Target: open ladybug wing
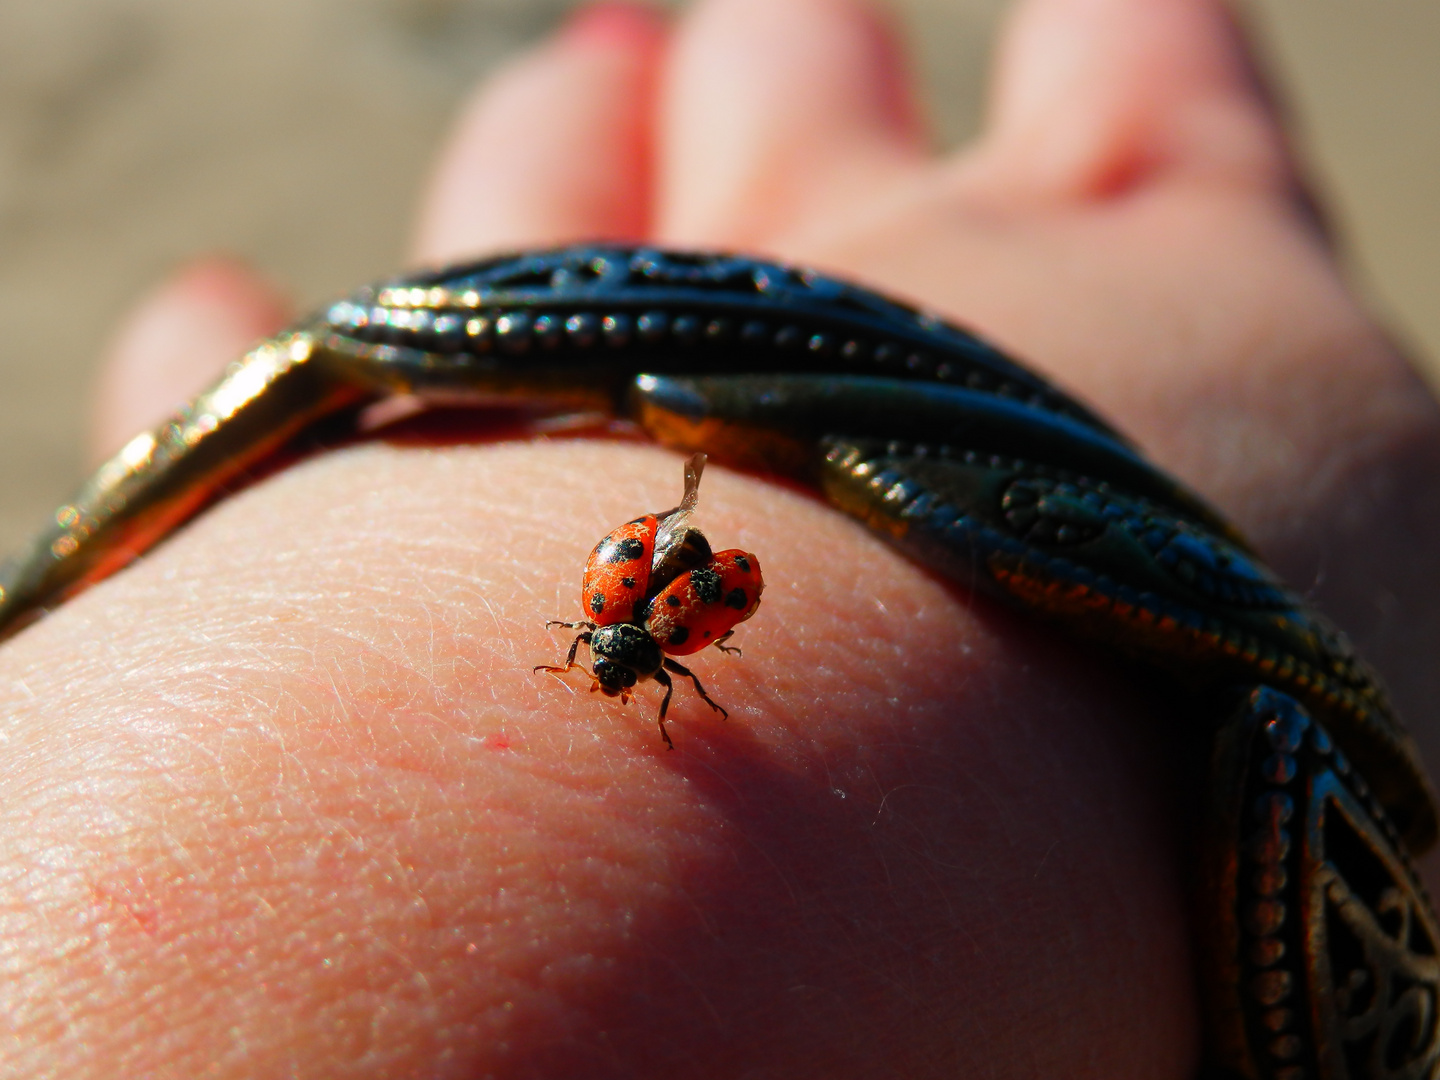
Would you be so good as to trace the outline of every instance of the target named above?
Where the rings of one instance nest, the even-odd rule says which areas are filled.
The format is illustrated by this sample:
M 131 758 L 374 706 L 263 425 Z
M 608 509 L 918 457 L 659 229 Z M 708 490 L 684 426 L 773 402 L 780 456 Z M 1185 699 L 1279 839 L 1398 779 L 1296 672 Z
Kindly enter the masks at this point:
M 686 571 L 707 565 L 713 556 L 705 535 L 688 523 L 698 501 L 698 487 L 708 457 L 701 452 L 686 461 L 684 492 L 680 506 L 657 516 L 660 523 L 655 541 L 649 589 L 652 594 L 664 588 Z

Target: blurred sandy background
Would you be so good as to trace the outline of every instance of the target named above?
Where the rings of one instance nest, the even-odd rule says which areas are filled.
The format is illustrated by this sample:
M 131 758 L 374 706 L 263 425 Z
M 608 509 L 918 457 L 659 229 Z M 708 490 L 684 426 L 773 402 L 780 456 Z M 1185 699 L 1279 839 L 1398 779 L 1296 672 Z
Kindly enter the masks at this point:
M 242 255 L 290 287 L 306 306 L 395 268 L 413 203 L 433 148 L 460 95 L 500 58 L 555 23 L 570 0 L 32 0 L 0 5 L 0 547 L 10 549 L 61 500 L 79 477 L 81 432 L 94 359 L 116 317 L 147 287 L 189 256 L 219 250 Z M 1440 358 L 1440 8 L 1436 0 L 1247 0 L 1242 8 L 1259 35 L 1349 247 L 1352 264 L 1374 304 L 1422 358 Z M 973 130 L 1001 0 L 896 0 L 918 52 L 939 136 L 952 145 Z

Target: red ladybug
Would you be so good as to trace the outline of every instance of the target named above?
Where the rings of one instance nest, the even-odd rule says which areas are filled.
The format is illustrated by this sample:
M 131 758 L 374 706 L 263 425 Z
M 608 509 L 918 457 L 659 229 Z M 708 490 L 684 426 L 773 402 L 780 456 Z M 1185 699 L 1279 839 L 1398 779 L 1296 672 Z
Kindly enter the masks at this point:
M 764 583 L 759 562 L 754 555 L 736 548 L 714 553 L 706 537 L 688 522 L 698 499 L 698 486 L 707 456 L 698 453 L 686 462 L 684 494 L 680 505 L 670 511 L 642 516 L 615 529 L 597 544 L 587 562 L 582 587 L 582 605 L 589 618 L 576 622 L 550 621 L 547 626 L 584 627 L 570 646 L 564 666 L 538 665 L 535 670 L 564 674 L 578 665 L 575 660 L 580 643 L 587 644 L 594 661 L 593 688 L 627 703 L 635 683 L 652 678 L 667 688 L 659 710 L 659 726 L 666 745 L 674 749 L 664 721 L 674 688 L 670 672 L 691 679 L 701 699 L 727 718 L 729 713 L 711 699 L 694 673 L 670 657 L 694 653 L 713 643 L 723 651 L 737 653 L 741 650 L 724 645 L 738 623 L 750 618 L 758 607 Z

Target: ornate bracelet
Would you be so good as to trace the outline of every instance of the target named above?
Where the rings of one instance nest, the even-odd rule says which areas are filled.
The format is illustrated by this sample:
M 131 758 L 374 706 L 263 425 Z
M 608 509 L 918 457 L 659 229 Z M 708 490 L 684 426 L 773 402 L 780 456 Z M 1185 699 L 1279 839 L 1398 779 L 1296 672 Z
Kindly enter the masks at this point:
M 1433 1077 L 1440 1068 L 1440 928 L 1407 853 L 1425 851 L 1437 838 L 1436 799 L 1412 741 L 1396 719 L 1375 676 L 1327 620 L 1274 576 L 1216 511 L 1152 465 L 1098 417 L 974 336 L 865 289 L 800 269 L 734 256 L 591 245 L 509 256 L 402 278 L 365 289 L 251 351 L 166 425 L 137 437 L 97 472 L 27 551 L 0 569 L 0 633 L 8 633 L 133 559 L 318 423 L 353 424 L 364 406 L 397 393 L 445 405 L 505 401 L 626 416 L 663 443 L 805 481 L 928 567 L 1164 672 L 1210 730 L 1211 752 L 1197 948 L 1207 1000 L 1208 1066 L 1216 1075 L 1287 1080 Z

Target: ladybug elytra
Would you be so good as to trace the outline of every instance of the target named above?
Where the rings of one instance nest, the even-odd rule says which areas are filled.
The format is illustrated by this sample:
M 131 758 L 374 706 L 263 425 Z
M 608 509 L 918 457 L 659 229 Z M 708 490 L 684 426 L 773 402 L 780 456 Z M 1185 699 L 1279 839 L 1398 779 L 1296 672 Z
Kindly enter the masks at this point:
M 688 523 L 698 500 L 698 486 L 707 455 L 697 453 L 686 462 L 684 494 L 680 505 L 663 513 L 643 515 L 616 528 L 596 545 L 587 562 L 582 585 L 582 606 L 588 618 L 575 622 L 550 621 L 547 625 L 583 629 L 571 644 L 564 666 L 538 665 L 535 670 L 563 674 L 580 665 L 575 660 L 580 644 L 588 646 L 593 660 L 593 688 L 628 703 L 631 690 L 638 682 L 653 678 L 666 688 L 657 719 L 667 748 L 674 748 L 664 722 L 674 690 L 671 673 L 691 679 L 700 698 L 726 718 L 729 713 L 710 698 L 695 674 L 672 658 L 695 653 L 710 645 L 738 654 L 740 650 L 723 644 L 734 634 L 734 627 L 754 615 L 764 586 L 758 558 L 737 548 L 713 552 L 705 535 Z

